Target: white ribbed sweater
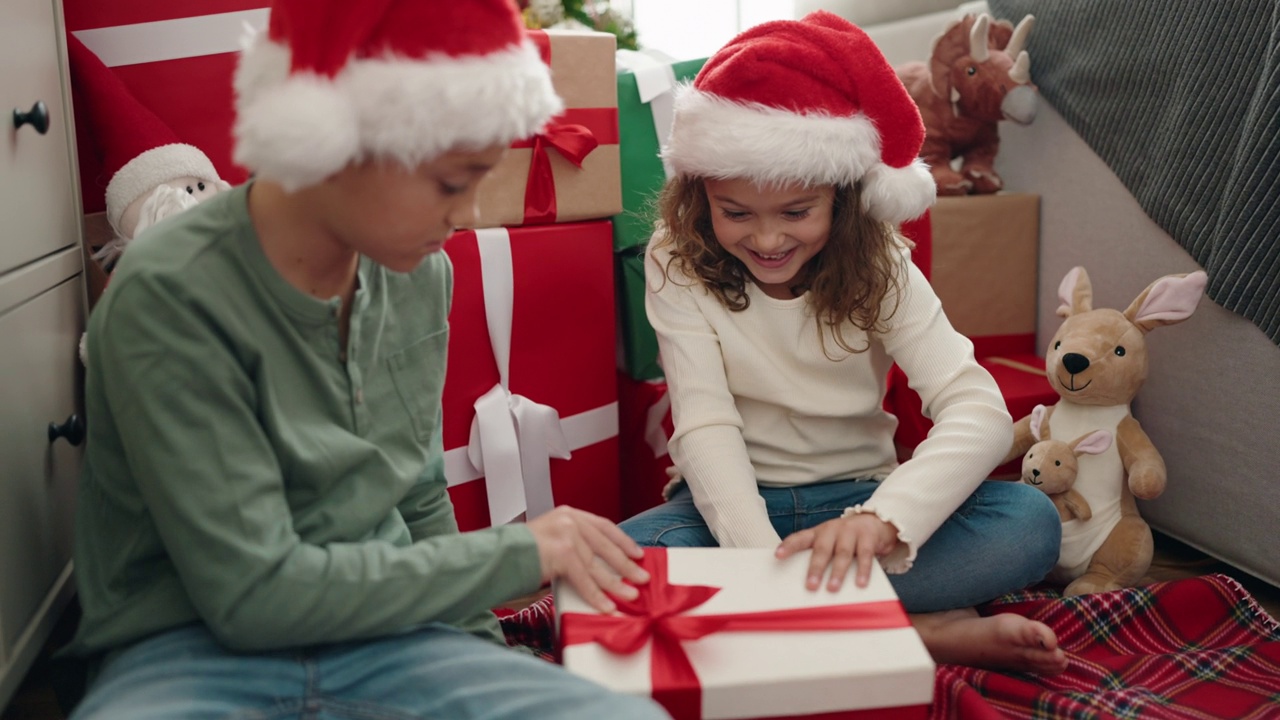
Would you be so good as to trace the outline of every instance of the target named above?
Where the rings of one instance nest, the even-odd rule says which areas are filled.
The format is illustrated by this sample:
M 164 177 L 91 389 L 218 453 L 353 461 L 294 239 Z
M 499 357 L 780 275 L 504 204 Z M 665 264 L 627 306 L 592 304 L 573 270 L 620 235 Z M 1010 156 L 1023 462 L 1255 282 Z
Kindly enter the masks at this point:
M 908 281 L 888 332 L 873 339 L 869 350 L 849 356 L 828 336 L 825 355 L 807 299 L 774 300 L 748 282 L 749 309 L 732 313 L 696 281 L 673 272 L 674 281 L 663 277 L 669 253 L 651 246 L 646 267 L 646 310 L 655 329 L 672 403 L 674 432 L 669 445 L 673 463 L 689 484 L 695 503 L 722 547 L 775 547 L 781 540 L 769 521 L 757 486 L 784 487 L 835 479 L 884 478 L 872 497 L 854 512 L 871 512 L 899 529 L 899 545 L 881 561 L 890 573 L 908 570 L 918 549 L 989 474 L 1012 444 L 1012 421 L 993 378 L 974 360 L 972 343 L 951 327 L 931 286 L 903 251 Z M 936 425 L 909 461 L 898 466 L 893 441 L 896 419 L 882 409 L 887 372 L 894 361 L 904 370 Z M 866 345 L 867 334 L 849 324 L 843 335 L 855 349 Z

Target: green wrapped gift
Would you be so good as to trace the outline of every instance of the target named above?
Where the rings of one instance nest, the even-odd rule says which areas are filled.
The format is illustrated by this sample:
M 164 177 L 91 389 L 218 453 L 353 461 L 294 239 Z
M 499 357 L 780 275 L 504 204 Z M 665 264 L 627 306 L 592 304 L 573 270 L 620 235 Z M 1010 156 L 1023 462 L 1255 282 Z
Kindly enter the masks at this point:
M 653 55 L 619 50 L 617 83 L 623 212 L 613 217 L 614 247 L 616 251 L 647 244 L 652 231 L 655 212 L 652 206 L 666 178 L 666 173 L 660 157 L 659 131 L 664 142 L 669 133 L 673 90 L 676 83 L 693 79 L 707 59 L 672 62 L 660 60 Z
M 658 351 L 656 335 L 648 320 L 645 308 L 645 283 L 644 270 L 645 248 L 641 246 L 615 253 L 615 263 L 618 316 L 619 359 L 621 368 L 632 378 L 638 380 L 650 380 L 663 378 L 663 372 L 658 363 Z

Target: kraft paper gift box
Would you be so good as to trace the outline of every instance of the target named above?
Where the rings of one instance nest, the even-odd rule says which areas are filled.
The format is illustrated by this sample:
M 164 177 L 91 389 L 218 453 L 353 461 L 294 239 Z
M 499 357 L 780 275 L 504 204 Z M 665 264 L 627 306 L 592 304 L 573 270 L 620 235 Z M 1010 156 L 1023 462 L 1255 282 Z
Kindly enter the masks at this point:
M 667 445 L 672 429 L 670 401 L 665 382 L 650 380 L 636 380 L 618 371 L 619 423 L 619 446 L 621 459 L 622 513 L 624 517 L 630 517 L 663 502 L 662 492 L 670 479 L 668 471 L 672 464 Z
M 617 91 L 622 187 L 622 212 L 614 218 L 614 244 L 617 251 L 646 245 L 653 231 L 654 219 L 653 204 L 669 173 L 660 157 L 660 151 L 667 146 L 671 127 L 674 92 L 677 83 L 694 80 L 707 58 L 679 61 L 656 52 L 620 50 L 617 54 Z
M 629 376 L 638 380 L 655 380 L 663 377 L 663 372 L 659 362 L 657 337 L 648 319 L 645 307 L 646 282 L 645 275 L 645 249 L 641 247 L 617 252 L 615 256 L 619 334 L 619 363 Z
M 619 613 L 599 615 L 563 582 L 554 587 L 562 662 L 568 670 L 617 691 L 656 698 L 676 720 L 783 719 L 819 715 L 823 720 L 925 718 L 932 698 L 935 666 L 882 571 L 876 564 L 868 588 L 857 588 L 850 579 L 839 592 L 809 591 L 803 587 L 809 560 L 807 552 L 780 562 L 769 549 L 647 548 L 644 564 L 652 576 L 636 601 L 619 601 Z
M 550 67 L 554 87 L 567 109 L 535 137 L 514 142 L 501 163 L 484 179 L 479 189 L 479 214 L 476 227 L 517 226 L 608 218 L 621 211 L 621 180 L 614 57 L 617 37 L 608 33 L 560 30 L 529 30 L 528 35 Z
M 931 283 L 951 324 L 974 342 L 976 356 L 1034 353 L 1037 311 L 1039 196 L 1033 194 L 1002 193 L 956 197 L 941 197 L 931 211 L 932 255 Z
M 447 372 L 443 394 L 443 434 L 445 472 L 460 529 L 468 530 L 505 523 L 522 516 L 533 517 L 559 504 L 569 504 L 614 520 L 620 519 L 617 394 L 616 384 L 611 229 L 607 221 L 507 229 L 499 228 L 459 232 L 445 243 L 454 271 Z

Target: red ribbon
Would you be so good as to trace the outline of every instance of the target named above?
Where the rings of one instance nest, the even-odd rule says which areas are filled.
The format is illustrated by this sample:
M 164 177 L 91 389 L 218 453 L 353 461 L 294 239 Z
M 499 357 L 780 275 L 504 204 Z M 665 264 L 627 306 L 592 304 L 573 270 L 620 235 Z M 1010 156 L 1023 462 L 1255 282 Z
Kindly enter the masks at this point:
M 561 646 L 595 642 L 617 654 L 632 654 L 651 641 L 651 682 L 654 698 L 677 720 L 700 720 L 702 708 L 701 684 L 681 642 L 724 631 L 809 631 L 891 629 L 909 627 L 909 619 L 899 602 L 888 601 L 722 615 L 684 615 L 689 610 L 703 604 L 721 589 L 712 587 L 672 585 L 668 583 L 666 550 L 647 548 L 641 565 L 651 574 L 649 584 L 639 586 L 639 596 L 634 600 L 614 599 L 621 614 L 609 615 L 566 613 L 561 618 Z

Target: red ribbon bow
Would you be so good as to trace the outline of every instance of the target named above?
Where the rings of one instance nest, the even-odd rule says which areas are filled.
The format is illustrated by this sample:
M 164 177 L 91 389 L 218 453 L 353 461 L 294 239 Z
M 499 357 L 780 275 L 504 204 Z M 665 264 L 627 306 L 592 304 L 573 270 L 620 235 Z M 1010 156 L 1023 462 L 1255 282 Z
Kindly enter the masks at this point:
M 551 223 L 556 221 L 558 211 L 555 184 L 549 152 L 552 147 L 580 170 L 585 159 L 600 143 L 591 129 L 584 125 L 565 122 L 561 116 L 550 121 L 543 131 L 524 141 L 514 144 L 513 147 L 532 147 L 533 151 L 526 184 L 524 224 Z
M 614 598 L 621 614 L 607 615 L 565 612 L 561 624 L 561 646 L 595 642 L 618 654 L 632 654 L 651 641 L 651 682 L 654 698 L 677 720 L 700 720 L 702 712 L 701 684 L 681 642 L 724 631 L 804 631 L 889 629 L 909 627 L 909 619 L 899 602 L 888 601 L 722 615 L 687 615 L 683 613 L 706 602 L 721 589 L 715 587 L 670 585 L 667 578 L 667 557 L 665 549 L 646 549 L 642 565 L 651 575 L 650 583 L 639 587 L 639 597 L 630 601 Z

